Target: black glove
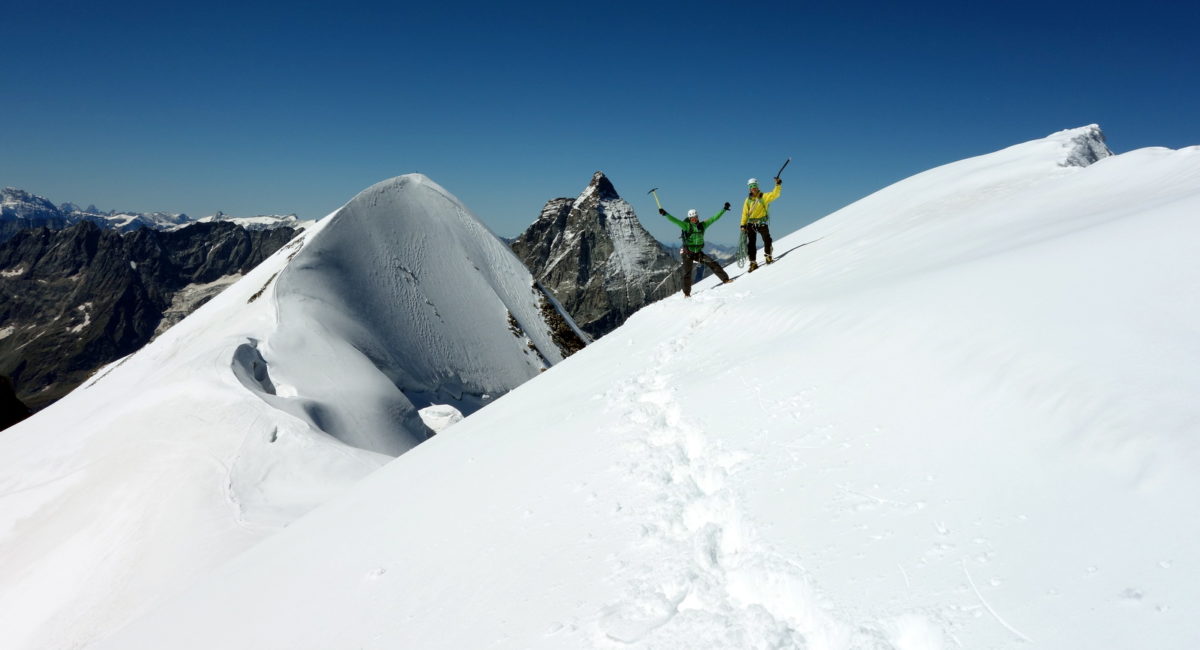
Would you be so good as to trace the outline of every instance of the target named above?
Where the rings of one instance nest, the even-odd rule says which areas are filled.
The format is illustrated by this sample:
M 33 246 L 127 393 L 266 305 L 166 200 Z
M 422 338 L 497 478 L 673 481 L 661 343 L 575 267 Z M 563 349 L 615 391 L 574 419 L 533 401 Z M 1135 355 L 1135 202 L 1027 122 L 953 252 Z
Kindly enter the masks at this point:
M 731 206 L 729 202 L 725 202 L 723 208 L 723 209 L 727 211 L 730 210 Z
M 748 233 L 752 230 L 751 226 L 748 222 L 747 224 L 742 224 L 740 228 Z
M 664 209 L 660 207 L 658 210 L 659 214 L 665 216 L 667 215 L 667 213 Z
M 774 179 L 777 186 L 782 184 L 782 182 L 781 178 L 777 177 Z

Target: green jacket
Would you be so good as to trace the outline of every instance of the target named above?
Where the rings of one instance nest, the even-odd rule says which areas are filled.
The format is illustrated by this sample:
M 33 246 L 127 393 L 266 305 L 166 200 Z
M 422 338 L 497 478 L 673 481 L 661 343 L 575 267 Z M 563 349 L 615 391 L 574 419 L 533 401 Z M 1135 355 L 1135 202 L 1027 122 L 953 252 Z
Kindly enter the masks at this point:
M 694 224 L 689 220 L 679 220 L 668 213 L 663 216 L 680 227 L 682 231 L 683 244 L 690 252 L 699 252 L 703 250 L 704 244 L 704 232 L 707 227 L 719 219 L 726 211 L 723 207 L 716 215 L 702 222 L 698 222 Z

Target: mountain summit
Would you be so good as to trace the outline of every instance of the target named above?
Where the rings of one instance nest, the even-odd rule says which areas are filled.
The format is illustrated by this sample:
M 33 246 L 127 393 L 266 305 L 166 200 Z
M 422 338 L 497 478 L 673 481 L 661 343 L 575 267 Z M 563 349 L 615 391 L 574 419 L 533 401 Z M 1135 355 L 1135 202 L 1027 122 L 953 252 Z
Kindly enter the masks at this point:
M 642 306 L 678 291 L 681 286 L 677 263 L 641 225 L 631 205 L 620 197 L 611 181 L 598 170 L 578 198 L 557 198 L 547 202 L 537 220 L 512 243 L 512 248 L 543 285 L 551 290 L 584 331 L 594 337 L 601 336 L 618 326 Z
M 414 174 L 385 181 L 363 191 L 138 352 L 110 365 L 61 400 L 3 432 L 0 445 L 0 630 L 6 648 L 80 648 L 112 632 L 168 593 L 266 537 L 431 435 L 417 412 L 429 406 L 451 407 L 468 414 L 557 363 L 563 356 L 545 317 L 547 301 L 519 259 L 451 194 L 426 177 Z M 428 497 L 414 492 L 392 495 L 400 501 Z
M 301 393 L 320 397 L 322 407 L 315 412 L 306 406 L 296 413 L 321 429 L 356 446 L 396 455 L 420 442 L 428 435 L 416 412 L 433 404 L 450 404 L 467 414 L 565 358 L 543 314 L 543 297 L 528 272 L 496 236 L 448 192 L 421 174 L 410 174 L 369 187 L 318 226 L 320 235 L 298 253 L 279 278 L 276 300 L 281 320 L 269 347 L 278 350 L 271 370 Z M 363 372 L 343 371 L 354 383 L 329 381 L 329 367 L 353 358 Z M 387 394 L 388 405 L 369 403 Z M 325 332 L 320 342 L 310 340 L 314 332 Z M 358 385 L 369 377 L 371 386 Z
M 587 196 L 589 195 L 594 196 L 598 199 L 607 201 L 620 199 L 620 197 L 611 181 L 600 171 L 595 172 L 589 185 L 581 195 Z

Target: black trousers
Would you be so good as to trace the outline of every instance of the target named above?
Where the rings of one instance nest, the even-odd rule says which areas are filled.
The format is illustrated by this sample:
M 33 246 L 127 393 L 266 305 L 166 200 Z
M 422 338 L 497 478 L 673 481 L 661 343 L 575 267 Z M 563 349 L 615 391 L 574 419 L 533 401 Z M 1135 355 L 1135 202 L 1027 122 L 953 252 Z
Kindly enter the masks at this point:
M 763 222 L 759 223 L 747 222 L 747 236 L 748 234 L 747 249 L 748 256 L 751 261 L 756 261 L 757 249 L 756 235 L 761 233 L 763 241 L 763 248 L 766 255 L 772 255 L 772 239 L 769 230 L 768 222 Z
M 710 268 L 716 276 L 724 282 L 729 280 L 729 276 L 718 263 L 702 251 L 693 252 L 685 248 L 682 253 L 683 292 L 685 296 L 690 295 L 691 288 L 693 280 L 693 266 L 695 262 L 701 262 Z

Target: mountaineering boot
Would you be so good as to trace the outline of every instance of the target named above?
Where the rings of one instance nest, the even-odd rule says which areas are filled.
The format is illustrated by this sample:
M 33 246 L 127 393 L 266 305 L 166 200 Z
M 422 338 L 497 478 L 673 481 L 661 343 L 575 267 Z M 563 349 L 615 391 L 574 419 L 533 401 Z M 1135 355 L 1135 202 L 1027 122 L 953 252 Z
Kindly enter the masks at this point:
M 756 262 L 757 261 L 751 261 L 750 263 L 748 272 L 752 272 L 756 270 L 757 270 L 758 266 Z
M 773 262 L 773 258 L 771 254 L 765 254 L 765 262 L 766 264 L 770 264 Z

